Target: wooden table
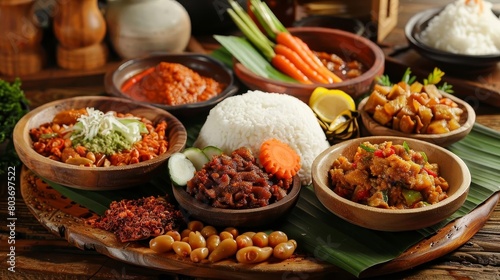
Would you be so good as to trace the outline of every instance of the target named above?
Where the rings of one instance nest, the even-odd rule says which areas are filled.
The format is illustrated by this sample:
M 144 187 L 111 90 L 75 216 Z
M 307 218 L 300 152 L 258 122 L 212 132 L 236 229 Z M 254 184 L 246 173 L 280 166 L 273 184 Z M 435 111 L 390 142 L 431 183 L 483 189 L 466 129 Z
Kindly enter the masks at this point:
M 6 210 L 7 206 L 6 179 L 2 178 L 0 192 L 1 196 L 0 207 L 2 211 L 0 217 L 2 223 L 0 227 L 0 279 L 190 279 L 184 276 L 169 275 L 165 272 L 147 269 L 123 263 L 91 251 L 83 251 L 72 246 L 65 240 L 50 233 L 38 222 L 28 210 L 18 191 L 15 208 L 17 218 L 15 232 L 16 260 L 15 273 L 8 272 L 9 232 Z M 446 255 L 410 270 L 383 277 L 385 279 L 453 279 L 500 279 L 500 204 L 498 204 L 483 228 L 461 247 Z M 103 75 L 107 70 L 116 65 L 116 62 L 110 62 L 103 68 L 81 72 L 66 71 L 55 68 L 46 69 L 40 73 L 23 79 L 26 93 L 33 108 L 54 99 L 83 95 L 103 94 Z M 406 21 L 416 12 L 451 1 L 409 1 L 400 1 L 398 26 L 384 39 L 384 50 L 388 55 L 395 49 L 406 46 L 403 30 Z M 479 103 L 475 108 L 477 115 L 477 121 L 500 132 L 500 108 Z M 416 54 L 410 52 L 394 58 L 403 63 L 421 63 L 415 60 Z M 500 10 L 500 1 L 493 1 Z M 500 72 L 500 66 L 496 74 Z

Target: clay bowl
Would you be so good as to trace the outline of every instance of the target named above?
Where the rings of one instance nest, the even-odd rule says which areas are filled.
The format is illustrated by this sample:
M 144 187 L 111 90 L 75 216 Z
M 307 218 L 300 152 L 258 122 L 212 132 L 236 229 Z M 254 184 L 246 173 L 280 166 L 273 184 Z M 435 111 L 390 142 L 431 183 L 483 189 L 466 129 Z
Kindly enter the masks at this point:
M 381 125 L 371 117 L 369 113 L 363 109 L 369 97 L 364 98 L 358 105 L 358 109 L 364 126 L 366 130 L 370 135 L 377 136 L 384 136 L 393 137 L 391 136 L 405 137 L 422 140 L 431 143 L 444 147 L 448 146 L 462 139 L 468 135 L 472 129 L 475 122 L 476 116 L 474 109 L 466 102 L 452 95 L 446 93 L 442 93 L 444 97 L 450 98 L 452 100 L 464 111 L 459 122 L 461 127 L 448 133 L 438 134 L 409 134 Z
M 294 22 L 293 25 L 295 27 L 323 27 L 328 28 L 337 29 L 349 32 L 362 36 L 365 31 L 365 27 L 361 20 L 354 18 L 343 17 L 330 15 L 312 15 L 301 18 L 300 20 Z
M 251 227 L 257 227 L 271 224 L 281 217 L 287 214 L 295 205 L 299 197 L 301 186 L 299 177 L 295 176 L 293 182 L 291 189 L 286 197 L 278 201 L 263 207 L 248 209 L 224 209 L 213 207 L 197 200 L 188 194 L 183 187 L 172 185 L 173 194 L 180 206 L 187 214 L 190 218 L 192 217 L 206 223 L 214 226 Z
M 303 84 L 277 81 L 264 77 L 255 74 L 239 62 L 236 62 L 233 67 L 236 76 L 250 89 L 268 92 L 286 93 L 296 97 L 307 103 L 312 92 L 316 87 L 320 86 L 332 89 L 339 89 L 344 91 L 354 98 L 360 97 L 370 90 L 375 77 L 382 75 L 384 71 L 384 53 L 379 47 L 368 39 L 352 33 L 336 29 L 316 27 L 294 27 L 289 29 L 292 34 L 300 38 L 309 46 L 311 50 L 331 53 L 335 53 L 345 60 L 352 59 L 356 59 L 365 65 L 369 69 L 364 73 L 356 78 L 345 80 L 339 83 L 329 84 L 311 84 L 307 85 Z
M 111 190 L 125 188 L 143 183 L 147 181 L 160 170 L 172 153 L 183 150 L 187 140 L 187 133 L 181 122 L 171 114 L 158 108 L 119 98 L 95 96 L 96 97 L 78 97 L 59 100 L 48 103 L 32 110 L 19 120 L 14 129 L 13 136 L 16 151 L 23 163 L 31 170 L 44 179 L 69 187 L 87 190 Z M 98 167 L 86 167 L 68 164 L 47 158 L 37 153 L 33 148 L 29 130 L 51 121 L 57 112 L 73 108 L 85 108 L 90 107 L 106 112 L 112 110 L 123 113 L 131 113 L 137 116 L 143 116 L 154 122 L 166 119 L 168 126 L 167 134 L 169 142 L 168 151 L 160 156 L 139 163 L 122 166 Z
M 433 61 L 445 68 L 461 67 L 459 68 L 464 71 L 479 70 L 488 71 L 495 67 L 500 61 L 500 53 L 496 54 L 480 55 L 468 55 L 449 52 L 432 47 L 422 42 L 421 38 L 421 34 L 427 27 L 430 20 L 441 12 L 445 8 L 434 8 L 415 14 L 407 23 L 405 27 L 405 35 L 410 46 L 422 56 Z M 494 11 L 494 13 L 497 17 L 500 15 L 500 11 Z
M 154 106 L 165 110 L 171 113 L 178 118 L 191 117 L 195 115 L 208 112 L 211 108 L 224 99 L 235 94 L 239 88 L 235 83 L 232 70 L 216 60 L 207 55 L 183 53 L 177 54 L 154 53 L 148 56 L 127 60 L 115 68 L 108 71 L 105 76 L 105 88 L 108 93 L 115 96 Z M 121 90 L 122 85 L 133 76 L 143 71 L 160 63 L 161 62 L 179 63 L 193 70 L 202 76 L 211 78 L 218 82 L 225 84 L 224 90 L 218 95 L 206 101 L 194 103 L 173 106 L 152 102 L 142 95 L 131 95 Z
M 420 229 L 431 226 L 444 220 L 461 207 L 467 196 L 471 179 L 470 173 L 466 165 L 460 158 L 444 148 L 427 142 L 410 138 L 373 136 L 349 140 L 333 146 L 321 153 L 314 161 L 312 167 L 312 179 L 315 194 L 324 206 L 330 211 L 342 219 L 359 226 L 375 230 L 396 232 Z M 382 209 L 357 203 L 339 196 L 330 189 L 328 172 L 334 160 L 343 155 L 351 160 L 356 152 L 358 145 L 366 141 L 374 144 L 391 141 L 395 144 L 402 144 L 405 140 L 412 150 L 426 152 L 429 162 L 437 163 L 440 169 L 440 175 L 449 182 L 448 198 L 432 205 L 415 209 Z

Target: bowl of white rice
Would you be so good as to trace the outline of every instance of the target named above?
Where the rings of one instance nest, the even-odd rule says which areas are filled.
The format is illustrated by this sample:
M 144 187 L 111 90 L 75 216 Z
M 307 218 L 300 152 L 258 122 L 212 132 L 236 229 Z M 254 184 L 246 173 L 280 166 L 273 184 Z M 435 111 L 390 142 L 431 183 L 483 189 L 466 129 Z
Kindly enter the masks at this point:
M 500 60 L 500 12 L 491 10 L 492 4 L 485 1 L 459 0 L 440 8 L 427 10 L 413 16 L 408 22 L 405 28 L 405 34 L 410 46 L 416 50 L 420 55 L 446 66 L 465 66 L 475 68 L 487 68 L 494 67 Z

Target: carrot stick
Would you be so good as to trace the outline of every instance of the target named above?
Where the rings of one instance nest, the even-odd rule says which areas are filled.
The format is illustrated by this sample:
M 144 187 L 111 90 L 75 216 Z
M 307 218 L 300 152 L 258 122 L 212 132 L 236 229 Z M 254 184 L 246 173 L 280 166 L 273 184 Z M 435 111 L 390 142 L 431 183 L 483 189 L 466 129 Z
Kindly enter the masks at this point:
M 342 79 L 335 74 L 327 68 L 325 67 L 321 61 L 310 49 L 308 45 L 299 38 L 294 36 L 294 38 L 297 42 L 308 55 L 312 57 L 313 61 L 317 64 L 319 69 L 316 71 L 318 71 L 322 74 L 329 76 L 335 83 L 342 82 Z
M 318 74 L 318 72 L 314 70 L 307 64 L 304 61 L 298 54 L 286 46 L 281 44 L 276 44 L 274 50 L 276 54 L 280 54 L 286 57 L 293 64 L 306 76 L 312 81 L 325 84 L 329 81 L 322 76 Z
M 271 60 L 271 64 L 279 70 L 284 73 L 295 79 L 299 82 L 305 84 L 312 84 L 311 80 L 303 73 L 289 60 L 284 56 L 280 54 L 276 54 Z
M 155 68 L 156 67 L 153 67 L 149 68 L 140 72 L 129 79 L 121 86 L 121 91 L 124 92 L 128 90 L 131 87 L 142 79 L 146 76 L 154 72 Z
M 283 179 L 289 179 L 296 175 L 301 168 L 300 161 L 300 156 L 287 144 L 275 138 L 271 138 L 263 142 L 260 148 L 259 156 L 259 160 L 261 164 L 268 173 L 273 174 L 278 178 Z

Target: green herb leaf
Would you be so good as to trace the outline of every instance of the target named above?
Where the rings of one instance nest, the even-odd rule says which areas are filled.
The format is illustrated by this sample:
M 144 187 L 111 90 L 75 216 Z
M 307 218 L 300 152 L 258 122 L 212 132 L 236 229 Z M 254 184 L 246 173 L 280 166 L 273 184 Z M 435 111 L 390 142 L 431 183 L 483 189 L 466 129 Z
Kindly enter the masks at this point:
M 8 167 L 19 166 L 21 163 L 13 146 L 12 135 L 15 126 L 20 119 L 29 111 L 28 107 L 29 103 L 21 87 L 21 80 L 17 78 L 11 83 L 4 80 L 0 79 L 0 143 L 5 144 L 6 146 L 4 152 L 0 158 L 0 175 L 4 174 L 8 168 Z
M 372 153 L 376 151 L 377 150 L 373 148 L 363 144 L 360 144 L 360 147 L 366 151 L 370 152 Z
M 392 84 L 388 75 L 383 75 L 376 78 L 377 83 L 383 86 L 390 86 L 394 85 Z
M 424 85 L 432 84 L 437 85 L 441 80 L 445 73 L 440 70 L 438 67 L 434 68 L 433 72 L 429 74 L 427 79 L 424 79 Z
M 416 77 L 411 75 L 411 69 L 409 68 L 407 68 L 402 77 L 401 81 L 407 83 L 405 84 L 411 85 L 416 79 Z
M 438 86 L 438 90 L 439 89 L 443 91 L 452 94 L 450 93 L 454 93 L 454 90 L 452 89 L 452 85 L 450 85 L 445 82 L 440 86 Z
M 428 163 L 428 158 L 425 152 L 421 151 L 420 153 L 424 159 L 426 163 L 427 161 Z
M 403 146 L 406 152 L 409 153 L 410 152 L 410 148 L 407 142 L 405 140 L 403 143 Z

